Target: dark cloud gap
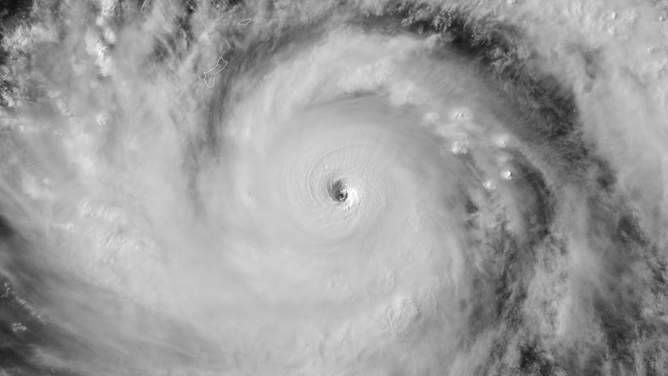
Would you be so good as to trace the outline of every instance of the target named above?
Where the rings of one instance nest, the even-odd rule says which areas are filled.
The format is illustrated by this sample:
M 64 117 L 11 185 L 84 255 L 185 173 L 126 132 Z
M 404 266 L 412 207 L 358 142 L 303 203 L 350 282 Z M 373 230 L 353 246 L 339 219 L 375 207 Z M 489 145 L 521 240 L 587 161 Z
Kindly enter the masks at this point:
M 24 19 L 28 16 L 33 6 L 34 0 L 6 0 L 1 2 L 0 3 L 0 40 L 2 40 L 5 34 L 10 31 L 20 23 Z M 3 64 L 2 60 L 0 60 L 0 64 Z

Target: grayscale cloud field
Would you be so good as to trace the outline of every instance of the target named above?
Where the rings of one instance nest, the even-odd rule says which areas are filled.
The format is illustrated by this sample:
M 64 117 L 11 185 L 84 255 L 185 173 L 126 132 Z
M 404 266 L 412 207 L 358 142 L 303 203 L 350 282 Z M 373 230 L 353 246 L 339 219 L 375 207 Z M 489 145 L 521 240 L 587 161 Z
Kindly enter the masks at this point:
M 510 1 L 125 0 L 11 0 L 0 3 L 0 375 L 265 376 L 668 375 L 668 4 L 664 1 Z

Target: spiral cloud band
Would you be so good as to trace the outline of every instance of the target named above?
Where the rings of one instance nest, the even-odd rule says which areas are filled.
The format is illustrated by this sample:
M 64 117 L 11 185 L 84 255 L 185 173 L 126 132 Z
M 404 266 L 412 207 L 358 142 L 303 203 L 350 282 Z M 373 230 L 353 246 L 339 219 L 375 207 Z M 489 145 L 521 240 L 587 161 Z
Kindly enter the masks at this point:
M 38 0 L 0 5 L 0 173 L 0 375 L 668 375 L 667 179 L 666 88 L 665 3 L 513 1 L 314 1 L 310 0 L 206 1 L 97 1 Z

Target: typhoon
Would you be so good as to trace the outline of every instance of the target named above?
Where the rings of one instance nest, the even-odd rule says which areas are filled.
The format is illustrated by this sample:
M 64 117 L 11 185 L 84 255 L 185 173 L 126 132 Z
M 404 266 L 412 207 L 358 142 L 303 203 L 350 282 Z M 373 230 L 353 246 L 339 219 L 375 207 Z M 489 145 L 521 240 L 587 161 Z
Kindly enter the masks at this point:
M 536 0 L 417 1 L 353 0 L 98 0 L 11 0 L 0 3 L 0 376 L 225 375 L 236 376 L 627 375 L 658 376 L 668 374 L 668 70 L 668 6 L 664 1 Z

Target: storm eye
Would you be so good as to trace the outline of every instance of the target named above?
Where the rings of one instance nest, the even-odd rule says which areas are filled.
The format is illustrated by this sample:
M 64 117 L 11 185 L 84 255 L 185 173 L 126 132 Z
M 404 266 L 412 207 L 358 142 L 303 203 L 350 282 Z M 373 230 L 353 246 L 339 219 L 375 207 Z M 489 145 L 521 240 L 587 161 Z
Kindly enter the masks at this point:
M 346 200 L 348 197 L 348 192 L 344 190 L 343 190 L 336 192 L 335 197 L 336 200 L 340 202 L 346 201 Z
M 330 186 L 329 193 L 333 200 L 337 202 L 345 202 L 349 196 L 349 192 L 348 188 L 344 182 L 340 180 L 337 180 Z

